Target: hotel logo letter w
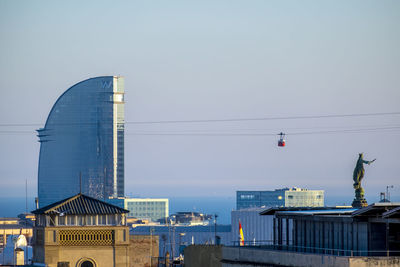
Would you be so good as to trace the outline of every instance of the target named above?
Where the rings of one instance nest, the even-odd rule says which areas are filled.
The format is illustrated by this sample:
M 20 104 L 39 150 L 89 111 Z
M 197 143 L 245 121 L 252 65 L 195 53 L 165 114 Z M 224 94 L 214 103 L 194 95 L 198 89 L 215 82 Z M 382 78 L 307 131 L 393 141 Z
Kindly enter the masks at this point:
M 102 88 L 110 88 L 111 86 L 112 81 L 102 81 Z

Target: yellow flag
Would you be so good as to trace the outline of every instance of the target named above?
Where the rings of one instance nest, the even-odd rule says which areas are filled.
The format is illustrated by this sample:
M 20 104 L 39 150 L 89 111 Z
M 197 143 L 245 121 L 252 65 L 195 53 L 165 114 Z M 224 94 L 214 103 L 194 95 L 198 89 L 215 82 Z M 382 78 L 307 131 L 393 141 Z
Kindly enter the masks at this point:
M 244 246 L 244 236 L 243 231 L 240 220 L 239 221 L 239 226 L 240 242 L 240 246 Z

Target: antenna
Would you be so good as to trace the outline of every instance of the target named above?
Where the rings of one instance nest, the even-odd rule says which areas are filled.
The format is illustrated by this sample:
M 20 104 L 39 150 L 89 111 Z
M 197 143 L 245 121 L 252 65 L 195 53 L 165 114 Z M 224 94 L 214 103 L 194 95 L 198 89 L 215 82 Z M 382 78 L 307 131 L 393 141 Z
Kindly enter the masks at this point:
M 80 172 L 79 180 L 80 182 L 80 188 L 78 189 L 80 189 L 79 193 L 82 194 L 82 173 Z
M 25 202 L 26 206 L 25 213 L 27 214 L 28 207 L 27 192 L 27 180 L 26 178 L 25 185 L 25 193 L 26 197 L 25 195 L 26 199 L 25 198 L 26 202 L 26 204 Z
M 104 167 L 104 171 L 103 180 L 104 178 L 103 185 L 103 199 L 105 202 L 106 198 L 106 187 L 105 189 L 106 185 L 106 167 Z
M 27 180 L 26 178 L 25 185 L 25 191 L 26 203 L 25 203 L 26 205 L 25 216 L 24 220 L 25 224 L 25 234 L 26 232 L 27 227 L 27 223 L 28 207 L 28 200 L 27 193 L 28 195 L 27 190 Z M 25 257 L 24 261 L 27 262 L 28 256 L 28 249 L 26 249 Z

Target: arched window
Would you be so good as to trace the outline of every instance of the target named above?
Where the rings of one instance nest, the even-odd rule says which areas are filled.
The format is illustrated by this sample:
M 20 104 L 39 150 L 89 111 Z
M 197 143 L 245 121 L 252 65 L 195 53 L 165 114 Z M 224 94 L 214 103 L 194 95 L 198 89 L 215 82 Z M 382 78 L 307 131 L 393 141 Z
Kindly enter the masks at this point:
M 97 267 L 97 265 L 94 260 L 93 260 L 89 258 L 82 258 L 82 259 L 78 261 L 76 266 L 79 267 Z
M 80 266 L 83 267 L 94 267 L 93 263 L 90 261 L 85 261 L 83 262 L 82 262 Z

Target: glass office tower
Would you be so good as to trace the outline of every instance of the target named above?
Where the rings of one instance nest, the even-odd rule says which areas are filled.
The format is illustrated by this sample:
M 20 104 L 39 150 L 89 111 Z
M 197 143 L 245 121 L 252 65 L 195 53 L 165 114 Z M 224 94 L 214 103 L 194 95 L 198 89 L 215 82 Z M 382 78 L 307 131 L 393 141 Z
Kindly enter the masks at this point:
M 40 144 L 40 149 L 38 175 L 38 198 L 40 207 L 47 205 L 71 196 L 80 192 L 98 199 L 105 199 L 109 197 L 122 197 L 124 193 L 124 81 L 122 77 L 104 76 L 89 79 L 76 84 L 63 93 L 58 99 L 52 108 L 46 122 L 45 127 L 37 130 Z

